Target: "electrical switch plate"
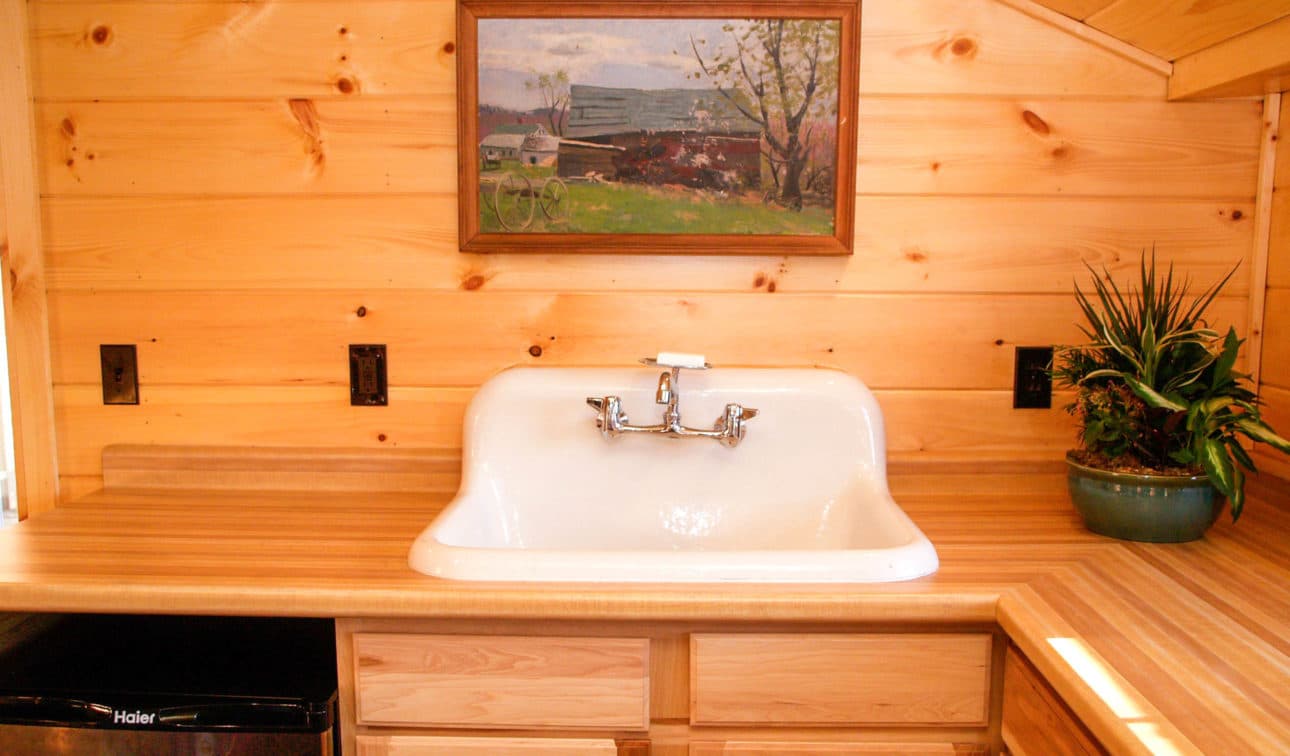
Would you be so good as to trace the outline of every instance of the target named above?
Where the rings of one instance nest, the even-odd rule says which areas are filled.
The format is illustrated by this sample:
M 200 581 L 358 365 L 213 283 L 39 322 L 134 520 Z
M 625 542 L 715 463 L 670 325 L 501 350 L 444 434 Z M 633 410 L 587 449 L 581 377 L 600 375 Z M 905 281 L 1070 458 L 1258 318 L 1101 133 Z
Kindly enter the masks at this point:
M 386 346 L 382 344 L 349 345 L 350 381 L 350 390 L 351 406 L 386 406 L 388 403 Z
M 1049 346 L 1041 347 L 1017 347 L 1015 355 L 1013 409 L 1047 409 L 1052 407 L 1052 383 L 1049 371 L 1053 358 L 1053 348 Z
M 132 344 L 100 344 L 100 353 L 103 399 L 105 405 L 123 404 L 128 405 L 139 405 L 139 396 L 136 346 Z

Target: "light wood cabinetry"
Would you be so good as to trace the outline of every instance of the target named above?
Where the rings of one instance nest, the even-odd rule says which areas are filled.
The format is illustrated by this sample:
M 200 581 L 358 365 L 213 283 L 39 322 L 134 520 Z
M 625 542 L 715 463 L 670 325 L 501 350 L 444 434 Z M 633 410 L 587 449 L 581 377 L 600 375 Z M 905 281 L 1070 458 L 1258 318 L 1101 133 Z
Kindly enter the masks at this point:
M 366 756 L 439 756 L 443 754 L 673 756 L 928 756 L 985 753 L 998 743 L 997 712 L 992 729 L 990 713 L 995 636 L 988 632 L 858 632 L 767 624 L 730 631 L 723 623 L 578 623 L 362 620 L 337 621 L 344 753 Z
M 1013 756 L 1094 756 L 1108 753 L 1089 732 L 1029 661 L 1015 647 L 1009 646 L 1006 656 L 1004 680 L 1002 733 L 1005 744 Z
M 856 725 L 872 724 L 983 725 L 987 721 L 991 636 L 983 634 L 698 634 L 691 636 L 691 723 L 697 725 L 768 724 L 823 724 Z

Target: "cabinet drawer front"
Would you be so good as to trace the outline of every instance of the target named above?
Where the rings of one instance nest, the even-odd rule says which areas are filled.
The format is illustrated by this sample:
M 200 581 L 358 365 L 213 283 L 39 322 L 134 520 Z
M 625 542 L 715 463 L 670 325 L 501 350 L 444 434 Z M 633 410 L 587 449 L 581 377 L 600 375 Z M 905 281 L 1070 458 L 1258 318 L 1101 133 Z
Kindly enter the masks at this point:
M 384 736 L 358 735 L 357 740 L 357 756 L 618 756 L 615 741 L 602 739 L 447 737 L 421 736 Z
M 648 639 L 433 635 L 359 633 L 354 635 L 357 717 L 359 724 L 489 728 L 526 728 L 647 729 L 648 725 Z
M 983 725 L 987 721 L 991 636 L 987 634 L 867 634 L 863 635 L 697 634 L 691 638 L 691 722 L 700 725 L 790 724 L 794 725 L 879 724 L 932 724 Z
M 959 752 L 952 743 L 898 743 L 894 744 L 830 742 L 729 741 L 725 742 L 702 742 L 690 744 L 689 756 L 956 756 Z M 982 747 L 981 753 L 987 749 Z
M 1034 667 L 1014 646 L 1008 646 L 1004 671 L 1002 728 L 1005 745 L 1019 756 L 1042 754 L 1057 756 L 1092 756 L 1106 753 Z

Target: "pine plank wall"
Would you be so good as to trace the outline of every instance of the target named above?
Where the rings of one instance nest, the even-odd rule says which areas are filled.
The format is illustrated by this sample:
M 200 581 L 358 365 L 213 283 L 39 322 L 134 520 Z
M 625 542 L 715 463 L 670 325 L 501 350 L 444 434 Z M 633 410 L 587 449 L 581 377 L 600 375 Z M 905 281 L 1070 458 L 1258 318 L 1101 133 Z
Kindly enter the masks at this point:
M 1264 342 L 1261 378 L 1261 397 L 1266 403 L 1265 410 L 1272 425 L 1283 435 L 1290 433 L 1290 100 L 1283 94 L 1280 114 L 1279 145 L 1276 155 L 1269 250 L 1267 299 L 1265 305 Z M 1255 457 L 1260 469 L 1290 480 L 1290 463 L 1284 455 L 1268 453 Z
M 34 0 L 29 4 L 60 478 L 65 497 L 100 485 L 102 447 L 115 443 L 456 447 L 464 404 L 478 384 L 507 365 L 617 365 L 663 349 L 705 352 L 716 365 L 832 365 L 857 374 L 879 393 L 893 455 L 962 459 L 1059 456 L 1074 437 L 1062 411 L 1011 410 L 1013 347 L 1074 341 L 1077 313 L 1070 291 L 1086 260 L 1128 275 L 1147 246 L 1206 284 L 1242 262 L 1216 315 L 1244 332 L 1247 322 L 1262 103 L 1254 100 L 1167 104 L 1164 76 L 993 0 L 864 0 L 856 253 L 851 258 L 578 256 L 468 256 L 456 252 L 454 4 L 449 0 L 73 2 Z M 346 344 L 376 342 L 389 344 L 390 407 L 348 406 Z M 97 345 L 138 343 L 142 405 L 102 407 Z M 1270 301 L 1290 298 L 1285 227 Z M 1290 400 L 1287 359 L 1265 362 L 1283 406 Z

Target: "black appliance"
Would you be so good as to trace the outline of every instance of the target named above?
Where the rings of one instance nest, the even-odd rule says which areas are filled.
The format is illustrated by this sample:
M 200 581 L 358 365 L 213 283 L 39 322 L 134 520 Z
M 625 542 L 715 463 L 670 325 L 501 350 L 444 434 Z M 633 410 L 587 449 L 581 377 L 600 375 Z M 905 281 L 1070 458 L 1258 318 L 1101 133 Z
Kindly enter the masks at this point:
M 329 756 L 339 752 L 336 724 L 336 680 L 333 624 L 328 620 L 104 615 L 0 615 L 0 755 L 42 756 L 46 754 L 148 756 Z

